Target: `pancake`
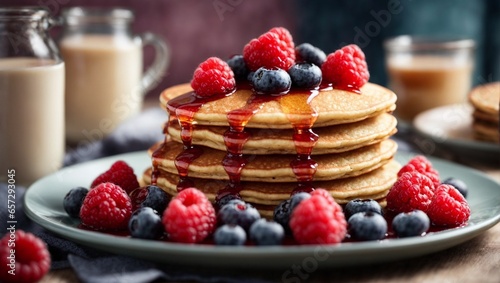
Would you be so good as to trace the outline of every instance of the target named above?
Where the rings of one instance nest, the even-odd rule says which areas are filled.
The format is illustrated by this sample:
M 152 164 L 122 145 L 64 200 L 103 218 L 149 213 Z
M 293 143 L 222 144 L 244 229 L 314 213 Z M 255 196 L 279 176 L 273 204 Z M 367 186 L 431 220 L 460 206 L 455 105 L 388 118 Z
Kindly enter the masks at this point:
M 388 139 L 378 143 L 350 151 L 336 154 L 318 155 L 313 158 L 318 164 L 314 179 L 318 181 L 325 180 L 329 180 L 357 176 L 371 171 L 382 166 L 390 160 L 394 155 L 397 149 L 397 144 L 393 141 Z M 247 163 L 241 172 L 241 181 L 276 182 L 297 182 L 296 176 L 289 164 L 296 159 L 296 155 L 247 155 Z M 229 179 L 228 175 L 221 164 L 227 152 L 200 146 L 204 153 L 189 165 L 188 173 L 189 177 L 208 178 L 220 180 L 225 180 Z M 153 164 L 157 164 L 164 171 L 177 174 L 177 169 L 175 165 L 175 159 L 183 151 L 183 145 L 173 141 L 168 141 L 165 143 L 154 145 L 150 150 L 150 154 L 157 149 L 153 157 Z
M 286 95 L 278 96 L 263 102 L 260 109 L 253 115 L 246 125 L 247 128 L 258 128 L 289 129 L 294 128 L 290 120 L 308 120 L 317 113 L 317 117 L 313 127 L 320 127 L 355 122 L 387 112 L 392 112 L 395 108 L 396 95 L 388 89 L 372 83 L 367 83 L 360 89 L 361 95 L 349 91 L 327 88 L 316 92 L 306 91 L 295 91 Z M 194 114 L 194 124 L 204 125 L 229 126 L 227 115 L 230 111 L 243 108 L 252 95 L 252 89 L 237 89 L 233 94 L 204 103 Z M 169 109 L 167 103 L 169 102 L 173 105 L 179 103 L 183 104 L 192 101 L 194 96 L 189 85 L 185 84 L 166 89 L 160 96 L 160 103 L 165 109 Z M 180 95 L 183 91 L 188 93 Z
M 493 142 L 500 142 L 500 136 L 499 129 L 498 125 L 497 125 L 490 123 L 486 123 L 478 121 L 474 121 L 473 123 L 474 135 L 476 139 L 484 141 Z
M 499 111 L 500 97 L 500 82 L 492 82 L 494 83 L 489 83 L 478 86 L 471 90 L 469 94 L 469 100 L 474 107 L 479 110 L 485 113 L 498 116 Z
M 473 115 L 474 120 L 490 123 L 497 124 L 499 123 L 500 118 L 498 114 L 494 114 L 488 113 L 475 109 L 473 112 L 472 117 Z
M 326 189 L 333 196 L 337 203 L 344 204 L 353 199 L 359 198 L 364 199 L 375 199 L 385 206 L 385 197 L 392 185 L 397 180 L 397 173 L 401 166 L 396 161 L 392 160 L 388 163 L 380 168 L 357 177 L 328 181 L 318 181 L 314 182 L 314 187 Z M 242 199 L 253 204 L 266 217 L 272 217 L 272 213 L 274 209 L 280 202 L 289 198 L 291 193 L 295 187 L 292 183 L 243 182 L 242 182 L 243 189 L 240 192 Z M 190 178 L 194 183 L 195 187 L 203 191 L 210 201 L 214 202 L 217 191 L 225 187 L 229 183 L 226 181 L 198 178 Z M 157 185 L 164 189 L 169 195 L 177 195 L 177 184 L 179 180 L 178 175 L 162 171 L 157 180 Z M 147 169 L 143 175 L 142 181 L 148 185 L 151 181 L 151 169 Z
M 313 149 L 312 154 L 322 154 L 343 152 L 380 142 L 392 135 L 396 132 L 396 126 L 397 122 L 395 117 L 384 112 L 383 114 L 357 122 L 333 126 L 317 128 L 313 130 L 319 137 L 318 141 Z M 293 140 L 293 130 L 289 129 L 246 129 L 250 136 L 244 145 L 242 151 L 245 154 L 296 154 L 295 144 Z M 204 126 L 197 125 L 194 129 L 192 139 L 193 144 L 201 145 L 220 150 L 225 152 L 224 133 L 230 128 L 226 127 Z M 181 142 L 180 134 L 181 130 L 177 120 L 171 122 L 168 128 L 168 134 L 177 142 Z

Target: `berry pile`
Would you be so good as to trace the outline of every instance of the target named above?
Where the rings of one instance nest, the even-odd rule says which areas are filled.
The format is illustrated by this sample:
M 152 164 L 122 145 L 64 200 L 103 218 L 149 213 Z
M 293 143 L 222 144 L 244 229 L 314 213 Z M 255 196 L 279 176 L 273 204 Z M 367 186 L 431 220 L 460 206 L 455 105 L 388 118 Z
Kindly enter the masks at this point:
M 426 217 L 417 217 L 426 221 L 430 221 L 434 226 L 457 227 L 466 224 L 470 216 L 470 209 L 464 195 L 466 195 L 466 187 L 463 182 L 455 178 L 447 179 L 447 183 L 441 183 L 439 180 L 439 175 L 430 162 L 423 156 L 416 156 L 409 161 L 406 165 L 401 168 L 398 174 L 398 179 L 389 192 L 386 198 L 387 202 L 387 209 L 395 213 L 410 213 L 413 211 L 419 211 L 419 214 L 426 214 Z
M 233 92 L 236 87 L 236 82 L 248 82 L 257 94 L 282 95 L 288 93 L 291 88 L 306 89 L 317 89 L 321 84 L 330 85 L 335 88 L 358 92 L 361 87 L 369 80 L 369 74 L 364 53 L 357 45 L 348 45 L 332 53 L 327 56 L 322 50 L 308 43 L 303 43 L 296 46 L 289 31 L 282 27 L 276 27 L 253 39 L 244 46 L 242 54 L 234 55 L 225 62 L 218 58 L 213 57 L 200 64 L 193 74 L 191 85 L 197 95 L 201 97 L 206 97 L 214 95 L 225 95 Z
M 439 178 L 439 174 L 424 156 L 416 156 L 401 168 L 398 174 L 398 178 L 386 196 L 387 206 L 384 210 L 377 201 L 369 199 L 354 199 L 341 208 L 327 191 L 319 188 L 309 193 L 299 192 L 276 206 L 272 221 L 263 219 L 257 209 L 240 198 L 235 198 L 230 195 L 218 201 L 216 205 L 212 204 L 203 193 L 195 188 L 188 188 L 179 192 L 175 197 L 171 198 L 159 187 L 152 185 L 133 188 L 128 194 L 119 184 L 130 184 L 130 177 L 125 183 L 120 180 L 115 180 L 98 184 L 89 190 L 83 187 L 78 187 L 70 190 L 63 200 L 63 207 L 71 217 L 80 217 L 82 225 L 98 231 L 128 230 L 131 237 L 154 240 L 163 239 L 183 243 L 197 243 L 211 241 L 216 245 L 279 245 L 287 238 L 292 238 L 299 244 L 333 244 L 348 240 L 361 241 L 379 240 L 384 239 L 392 234 L 396 237 L 424 236 L 432 226 L 448 228 L 461 226 L 466 224 L 470 215 L 470 209 L 465 198 L 467 187 L 465 183 L 455 178 L 448 178 L 442 183 L 435 183 Z M 104 173 L 98 176 L 92 183 L 96 183 L 105 176 L 117 176 L 113 170 L 121 171 L 129 165 L 122 161 L 117 161 Z M 392 219 L 389 226 L 388 219 Z

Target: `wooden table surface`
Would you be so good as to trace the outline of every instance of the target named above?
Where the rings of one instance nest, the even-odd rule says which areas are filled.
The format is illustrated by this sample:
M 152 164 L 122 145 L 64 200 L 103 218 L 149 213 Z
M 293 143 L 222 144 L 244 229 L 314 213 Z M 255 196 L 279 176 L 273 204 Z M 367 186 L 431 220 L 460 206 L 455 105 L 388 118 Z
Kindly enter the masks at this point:
M 500 282 L 500 223 L 485 232 L 465 243 L 446 250 L 428 255 L 396 262 L 336 269 L 319 270 L 309 274 L 303 274 L 303 281 L 282 280 L 283 270 L 265 271 L 254 270 L 248 275 L 261 277 L 268 280 L 280 282 L 324 282 L 424 282 L 451 282 L 455 283 L 462 282 L 487 282 L 496 283 Z M 40 282 L 47 283 L 79 282 L 74 272 L 70 269 L 50 271 Z M 500 183 L 500 167 L 474 166 L 487 174 Z M 291 276 L 285 278 L 291 279 Z

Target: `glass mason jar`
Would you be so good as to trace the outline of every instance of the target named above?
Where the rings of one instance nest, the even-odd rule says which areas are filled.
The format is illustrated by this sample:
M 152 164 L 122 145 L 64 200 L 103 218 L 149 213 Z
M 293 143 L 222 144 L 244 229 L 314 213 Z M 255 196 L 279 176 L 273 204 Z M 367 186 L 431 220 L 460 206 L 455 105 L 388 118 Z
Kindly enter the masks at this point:
M 38 7 L 21 7 L 17 8 L 0 8 L 0 181 L 4 182 L 28 185 L 37 179 L 43 176 L 55 171 L 61 167 L 65 151 L 64 134 L 64 65 L 56 45 L 48 34 L 48 30 L 52 25 L 53 21 L 50 17 L 48 11 Z
M 136 114 L 141 110 L 144 94 L 159 83 L 165 72 L 168 62 L 168 49 L 166 43 L 156 35 L 149 33 L 134 35 L 131 30 L 131 24 L 134 18 L 132 11 L 126 9 L 110 8 L 91 8 L 73 7 L 63 11 L 61 16 L 62 28 L 62 33 L 58 41 L 66 66 L 66 137 L 68 142 L 73 145 L 84 146 L 91 142 L 102 139 L 124 120 Z M 150 44 L 155 48 L 156 56 L 151 66 L 143 73 L 143 47 Z

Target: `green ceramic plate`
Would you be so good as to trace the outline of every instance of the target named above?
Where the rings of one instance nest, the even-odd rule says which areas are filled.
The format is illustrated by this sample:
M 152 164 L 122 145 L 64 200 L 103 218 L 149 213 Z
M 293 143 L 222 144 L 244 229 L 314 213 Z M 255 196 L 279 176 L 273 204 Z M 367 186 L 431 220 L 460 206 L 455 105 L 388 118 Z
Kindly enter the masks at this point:
M 468 199 L 472 212 L 469 224 L 464 227 L 429 234 L 423 237 L 419 237 L 368 242 L 318 246 L 284 246 L 262 247 L 249 246 L 239 247 L 224 247 L 208 245 L 191 245 L 134 239 L 78 229 L 79 221 L 68 217 L 62 206 L 63 197 L 72 187 L 90 184 L 94 177 L 108 168 L 116 160 L 124 160 L 132 166 L 138 176 L 151 164 L 146 152 L 137 152 L 97 160 L 65 168 L 34 183 L 28 190 L 25 196 L 26 213 L 33 220 L 52 232 L 77 243 L 114 253 L 142 258 L 158 262 L 191 265 L 213 265 L 223 267 L 258 268 L 279 268 L 288 269 L 294 264 L 318 267 L 333 267 L 349 265 L 358 265 L 414 257 L 439 251 L 463 243 L 490 228 L 500 221 L 500 185 L 480 172 L 441 160 L 429 158 L 440 173 L 442 177 L 457 176 L 466 182 L 470 188 Z M 399 153 L 396 159 L 402 163 L 406 162 L 412 156 Z

